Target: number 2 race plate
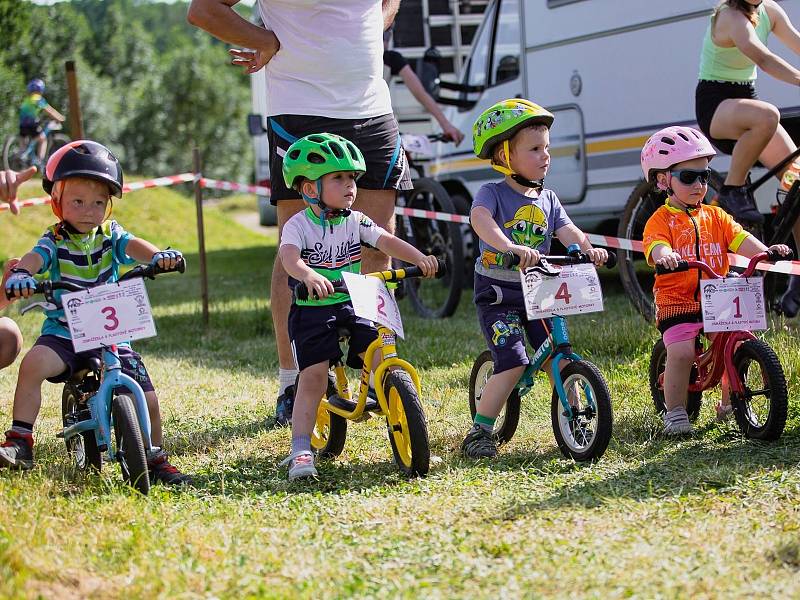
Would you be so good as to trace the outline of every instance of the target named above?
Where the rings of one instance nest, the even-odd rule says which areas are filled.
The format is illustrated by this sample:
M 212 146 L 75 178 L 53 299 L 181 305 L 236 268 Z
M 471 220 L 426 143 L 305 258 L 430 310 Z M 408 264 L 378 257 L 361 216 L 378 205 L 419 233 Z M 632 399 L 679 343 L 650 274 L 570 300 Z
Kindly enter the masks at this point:
M 602 311 L 603 307 L 602 293 L 597 273 L 593 264 L 564 265 L 557 277 L 546 276 L 532 269 L 520 274 L 528 319 L 539 319 L 558 315 L 562 316 Z
M 400 338 L 404 339 L 404 331 L 399 309 L 394 297 L 387 288 L 384 282 L 376 278 L 347 272 L 342 272 L 352 302 L 355 314 L 360 317 L 379 323 L 393 330 Z
M 141 277 L 117 283 L 111 283 L 78 292 L 63 294 L 61 300 L 68 323 L 75 351 L 80 352 L 132 340 L 156 336 L 156 331 L 144 282 Z
M 766 311 L 763 288 L 763 281 L 762 277 L 740 278 L 730 278 L 701 280 L 701 301 L 703 317 L 703 327 L 706 332 L 723 331 L 750 331 L 767 329 Z

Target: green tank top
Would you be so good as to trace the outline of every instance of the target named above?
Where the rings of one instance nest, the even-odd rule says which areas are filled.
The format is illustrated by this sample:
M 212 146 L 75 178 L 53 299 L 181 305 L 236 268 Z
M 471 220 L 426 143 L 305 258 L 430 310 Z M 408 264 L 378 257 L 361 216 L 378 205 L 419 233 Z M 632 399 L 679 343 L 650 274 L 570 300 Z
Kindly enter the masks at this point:
M 710 22 L 704 38 L 701 56 L 699 79 L 703 80 L 741 82 L 754 82 L 757 76 L 755 64 L 736 47 L 726 48 L 718 46 L 714 43 L 711 34 L 712 25 Z M 763 2 L 758 11 L 758 23 L 755 29 L 758 38 L 766 45 L 771 26 L 766 7 Z

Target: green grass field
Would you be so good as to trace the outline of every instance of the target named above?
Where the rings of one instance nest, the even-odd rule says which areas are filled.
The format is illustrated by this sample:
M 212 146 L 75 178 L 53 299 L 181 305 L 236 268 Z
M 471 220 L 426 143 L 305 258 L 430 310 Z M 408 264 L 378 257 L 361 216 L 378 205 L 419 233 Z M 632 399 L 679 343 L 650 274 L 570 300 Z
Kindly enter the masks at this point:
M 124 486 L 116 465 L 107 465 L 102 475 L 76 473 L 55 433 L 60 429 L 60 386 L 45 384 L 43 413 L 36 431 L 37 467 L 27 474 L 0 472 L 0 597 L 171 597 L 447 598 L 588 597 L 800 597 L 800 345 L 796 323 L 777 320 L 764 336 L 780 355 L 789 381 L 790 413 L 785 434 L 778 443 L 760 444 L 742 439 L 734 425 L 715 425 L 712 405 L 719 393 L 707 394 L 696 436 L 676 442 L 661 438 L 647 383 L 648 355 L 657 331 L 633 312 L 612 273 L 604 276 L 607 311 L 569 319 L 574 348 L 600 367 L 610 384 L 615 414 L 614 437 L 602 461 L 592 466 L 565 461 L 555 445 L 549 417 L 549 392 L 544 377 L 525 400 L 519 432 L 494 461 L 473 463 L 458 456 L 461 441 L 470 424 L 466 388 L 472 361 L 484 348 L 468 292 L 453 319 L 433 322 L 415 318 L 403 304 L 407 336 L 399 351 L 420 369 L 434 461 L 426 479 L 405 480 L 394 465 L 383 422 L 351 423 L 346 448 L 339 460 L 320 464 L 319 482 L 291 486 L 278 464 L 289 451 L 289 431 L 270 428 L 277 387 L 277 367 L 268 298 L 269 274 L 277 240 L 247 230 L 231 219 L 232 210 L 249 205 L 239 196 L 206 211 L 212 324 L 202 330 L 193 204 L 187 192 L 165 189 L 131 193 L 116 204 L 115 217 L 135 234 L 185 251 L 190 267 L 185 275 L 166 276 L 148 284 L 160 336 L 138 343 L 161 398 L 166 444 L 177 466 L 196 477 L 197 488 L 178 492 L 157 486 L 146 499 Z M 0 213 L 0 260 L 27 252 L 52 218 L 48 207 L 25 209 L 22 218 Z M 8 427 L 18 362 L 0 373 L 0 427 Z M 29 348 L 40 326 L 41 315 L 18 318 Z M 2 313 L 17 318 L 14 306 Z

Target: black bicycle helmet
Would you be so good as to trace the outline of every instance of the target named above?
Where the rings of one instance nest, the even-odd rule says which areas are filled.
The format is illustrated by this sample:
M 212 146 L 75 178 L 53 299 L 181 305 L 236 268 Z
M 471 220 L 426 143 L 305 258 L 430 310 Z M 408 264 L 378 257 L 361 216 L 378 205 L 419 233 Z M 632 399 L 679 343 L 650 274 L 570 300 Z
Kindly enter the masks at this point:
M 123 182 L 123 170 L 118 160 L 108 148 L 96 142 L 88 140 L 77 140 L 69 143 L 57 150 L 49 159 L 46 166 L 42 184 L 45 191 L 50 195 L 55 182 L 72 177 L 82 177 L 107 183 L 113 196 L 121 197 Z

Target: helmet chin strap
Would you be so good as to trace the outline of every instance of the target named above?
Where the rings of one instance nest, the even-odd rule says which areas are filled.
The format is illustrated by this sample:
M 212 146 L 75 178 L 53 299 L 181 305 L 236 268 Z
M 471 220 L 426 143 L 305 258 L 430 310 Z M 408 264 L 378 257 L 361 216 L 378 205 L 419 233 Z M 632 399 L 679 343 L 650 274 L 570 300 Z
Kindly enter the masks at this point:
M 530 180 L 515 172 L 510 164 L 510 154 L 509 141 L 504 139 L 503 143 L 503 147 L 505 154 L 508 167 L 496 164 L 493 161 L 491 164 L 492 168 L 503 174 L 511 177 L 514 181 L 522 186 L 535 189 L 537 192 L 542 190 L 543 188 L 544 179 L 536 180 Z
M 320 220 L 324 236 L 326 220 L 331 218 L 344 217 L 351 215 L 351 209 L 333 209 L 327 206 L 322 200 L 322 183 L 321 178 L 316 180 L 317 198 L 308 196 L 301 190 L 301 194 L 306 202 L 310 204 L 319 206 L 321 212 L 320 216 Z

